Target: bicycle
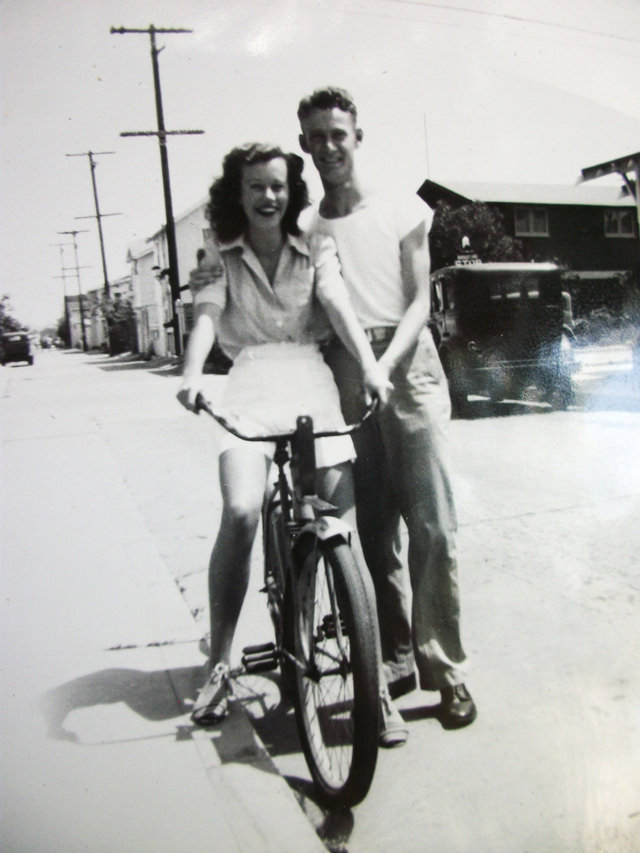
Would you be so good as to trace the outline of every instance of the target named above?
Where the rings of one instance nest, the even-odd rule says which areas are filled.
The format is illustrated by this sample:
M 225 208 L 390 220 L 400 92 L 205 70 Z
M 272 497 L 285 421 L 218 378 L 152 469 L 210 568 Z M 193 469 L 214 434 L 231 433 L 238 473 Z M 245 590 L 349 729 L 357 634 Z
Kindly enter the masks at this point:
M 344 521 L 330 514 L 337 508 L 316 495 L 315 438 L 348 435 L 361 427 L 375 409 L 372 404 L 359 422 L 341 430 L 314 432 L 311 417 L 299 416 L 294 431 L 268 436 L 244 436 L 198 394 L 195 409 L 205 411 L 227 430 L 244 441 L 275 441 L 276 481 L 264 500 L 262 512 L 264 560 L 264 587 L 276 641 L 243 649 L 242 665 L 246 672 L 257 672 L 280 668 L 284 690 L 293 694 L 296 722 L 303 751 L 321 802 L 330 807 L 355 805 L 364 799 L 372 782 L 377 759 L 379 727 L 379 647 L 376 606 L 371 586 L 365 580 L 366 569 L 355 558 L 350 545 L 352 530 Z M 289 462 L 290 480 L 286 468 Z

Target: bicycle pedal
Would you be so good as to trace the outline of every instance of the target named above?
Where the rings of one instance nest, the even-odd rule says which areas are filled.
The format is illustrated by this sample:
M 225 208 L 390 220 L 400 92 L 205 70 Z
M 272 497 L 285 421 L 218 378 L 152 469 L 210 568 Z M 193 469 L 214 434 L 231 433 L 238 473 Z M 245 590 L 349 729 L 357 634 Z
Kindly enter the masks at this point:
M 276 658 L 272 658 L 261 661 L 248 662 L 243 660 L 245 672 L 249 674 L 254 674 L 262 672 L 273 671 L 278 669 L 278 662 Z
M 245 671 L 249 673 L 255 673 L 277 669 L 279 661 L 275 645 L 272 643 L 257 645 L 244 648 L 241 660 Z
M 265 643 L 252 646 L 248 646 L 243 648 L 243 655 L 252 655 L 259 654 L 265 652 L 275 652 L 275 645 L 272 641 L 267 643 Z

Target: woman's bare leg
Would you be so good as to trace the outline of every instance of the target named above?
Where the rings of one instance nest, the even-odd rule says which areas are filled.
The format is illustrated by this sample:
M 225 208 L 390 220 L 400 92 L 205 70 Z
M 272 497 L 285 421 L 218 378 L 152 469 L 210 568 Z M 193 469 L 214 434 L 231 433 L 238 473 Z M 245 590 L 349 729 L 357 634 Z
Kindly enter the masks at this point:
M 249 581 L 250 558 L 259 520 L 270 461 L 257 449 L 240 447 L 227 450 L 220 456 L 219 465 L 223 508 L 219 531 L 211 556 L 209 570 L 209 597 L 211 634 L 210 645 L 210 668 L 220 661 L 229 665 L 233 638 Z
M 353 529 L 352 546 L 358 560 L 363 559 L 361 546 L 357 531 L 356 518 L 354 485 L 350 462 L 344 462 L 330 468 L 318 468 L 316 481 L 319 496 L 337 507 L 337 516 L 343 520 Z

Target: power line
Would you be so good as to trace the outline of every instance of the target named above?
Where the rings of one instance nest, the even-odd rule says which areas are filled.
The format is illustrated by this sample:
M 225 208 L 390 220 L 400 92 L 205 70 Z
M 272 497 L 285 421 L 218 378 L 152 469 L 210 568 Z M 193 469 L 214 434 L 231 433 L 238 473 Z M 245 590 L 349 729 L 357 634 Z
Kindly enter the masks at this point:
M 483 32 L 484 28 L 480 23 L 476 24 L 446 21 L 436 21 L 419 17 L 381 12 L 375 12 L 370 9 L 358 9 L 348 8 L 334 3 L 332 7 L 334 11 L 347 15 L 402 22 L 407 22 L 414 25 L 418 24 L 433 27 L 438 27 L 475 30 Z M 583 49 L 605 53 L 614 53 L 618 56 L 625 56 L 636 60 L 640 58 L 637 53 L 620 52 L 620 46 L 612 46 L 607 48 L 601 45 L 596 46 L 592 43 L 587 45 L 581 44 L 561 38 L 545 37 L 541 35 L 534 35 L 529 32 L 517 32 L 517 38 L 532 41 L 550 42 L 578 46 Z M 273 0 L 244 0 L 250 4 L 263 7 L 273 8 Z M 310 2 L 304 3 L 304 0 L 298 0 L 299 5 L 314 12 L 319 12 L 317 3 Z M 441 4 L 429 4 L 439 10 L 450 10 L 457 11 L 456 7 L 452 7 Z M 630 43 L 635 44 L 640 43 L 639 39 L 629 39 Z M 323 14 L 326 13 L 327 1 L 322 6 Z M 394 0 L 380 0 L 380 2 L 394 2 Z M 471 14 L 479 11 L 468 9 Z M 622 38 L 612 34 L 611 38 Z M 554 26 L 551 22 L 547 22 L 548 26 Z M 582 31 L 576 28 L 576 34 Z M 571 30 L 567 25 L 561 25 Z M 605 39 L 608 34 L 602 34 Z
M 58 232 L 59 234 L 72 236 L 72 243 L 74 250 L 75 264 L 75 268 L 70 268 L 75 270 L 77 282 L 79 305 L 80 313 L 82 338 L 83 349 L 86 353 L 88 349 L 86 333 L 83 299 L 80 277 L 80 267 L 78 262 L 77 241 L 77 235 L 80 233 L 87 233 L 86 230 L 76 230 L 70 230 Z
M 70 315 L 69 311 L 66 284 L 67 277 L 66 273 L 70 268 L 65 267 L 64 256 L 64 247 L 74 245 L 71 243 L 58 243 L 49 245 L 58 247 L 60 251 L 60 257 L 61 275 L 54 278 L 62 279 L 63 284 L 64 306 L 64 315 L 68 341 L 67 342 L 70 347 L 72 337 Z
M 118 27 L 111 27 L 110 34 L 145 34 L 149 36 L 150 42 L 157 122 L 157 131 L 123 132 L 120 136 L 156 136 L 159 143 L 166 223 L 165 231 L 169 266 L 169 281 L 172 300 L 172 319 L 169 325 L 173 326 L 175 355 L 181 355 L 183 347 L 179 309 L 180 301 L 180 287 L 178 277 L 178 255 L 172 204 L 167 147 L 167 136 L 178 134 L 203 134 L 204 130 L 191 130 L 169 131 L 165 128 L 159 69 L 158 56 L 163 48 L 157 48 L 155 34 L 174 34 L 191 33 L 192 30 L 180 28 L 159 28 L 151 25 L 145 29 Z
M 431 8 L 497 18 L 523 23 L 532 23 L 537 25 L 551 27 L 565 30 L 635 43 L 640 43 L 640 39 L 631 38 L 626 36 L 598 31 L 566 24 L 558 23 L 505 13 L 492 12 L 484 10 L 471 9 L 467 7 L 451 6 L 446 4 L 430 2 L 426 0 L 382 0 L 388 3 L 407 5 Z
M 94 159 L 95 156 L 113 154 L 116 152 L 108 151 L 94 152 L 90 150 L 79 154 L 66 154 L 67 157 L 87 156 L 89 161 L 92 183 L 95 211 L 95 215 L 83 217 L 74 217 L 78 219 L 91 218 L 95 218 L 97 222 L 103 272 L 104 280 L 104 294 L 107 299 L 110 295 L 110 287 L 107 270 L 104 240 L 103 236 L 101 220 L 106 216 L 122 215 L 118 213 L 104 214 L 100 212 L 97 190 L 95 175 L 95 171 L 97 164 Z

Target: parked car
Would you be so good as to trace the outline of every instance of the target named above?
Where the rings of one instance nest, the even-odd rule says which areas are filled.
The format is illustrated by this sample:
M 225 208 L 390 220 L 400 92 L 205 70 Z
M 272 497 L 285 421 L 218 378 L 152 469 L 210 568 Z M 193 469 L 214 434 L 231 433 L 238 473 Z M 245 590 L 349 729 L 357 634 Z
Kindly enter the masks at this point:
M 468 261 L 435 271 L 431 276 L 431 327 L 448 380 L 453 410 L 458 414 L 468 413 L 468 395 L 486 396 L 493 400 L 520 399 L 533 386 L 539 396 L 556 408 L 566 408 L 573 399 L 571 375 L 574 369 L 572 334 L 564 322 L 566 311 L 560 268 L 552 263 L 485 263 Z
M 1 334 L 1 359 L 2 365 L 12 362 L 26 362 L 30 365 L 33 365 L 34 361 L 32 340 L 29 333 L 25 331 L 18 331 Z

